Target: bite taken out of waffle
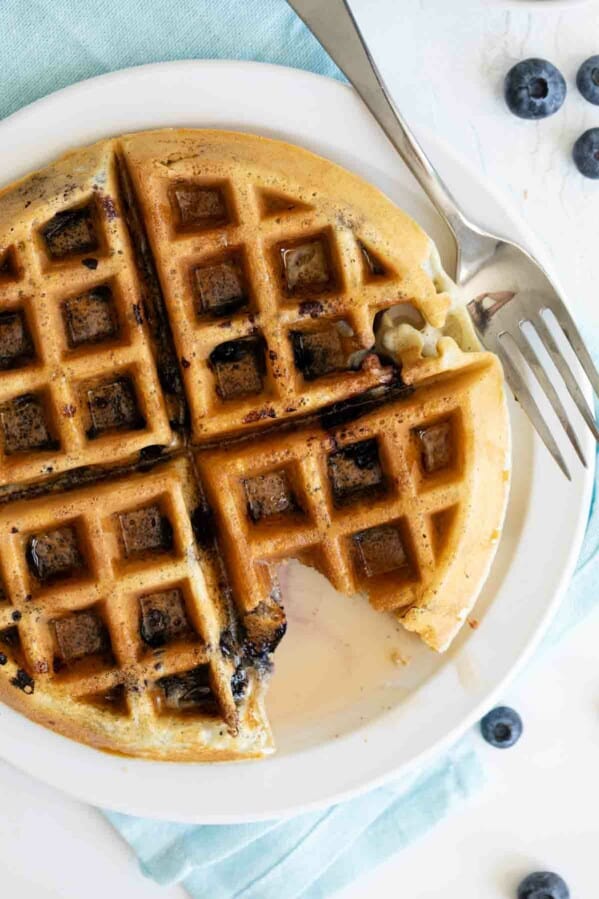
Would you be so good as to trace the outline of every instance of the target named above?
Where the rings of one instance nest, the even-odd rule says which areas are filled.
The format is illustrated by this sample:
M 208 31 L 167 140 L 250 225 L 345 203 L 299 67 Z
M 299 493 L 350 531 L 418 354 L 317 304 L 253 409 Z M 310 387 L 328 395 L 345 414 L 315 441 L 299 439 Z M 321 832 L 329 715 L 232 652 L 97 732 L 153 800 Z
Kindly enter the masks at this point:
M 292 557 L 317 568 L 344 594 L 360 593 L 438 651 L 447 648 L 475 601 L 497 547 L 508 492 L 509 429 L 499 362 L 476 348 L 466 315 L 456 307 L 430 241 L 417 225 L 373 187 L 332 163 L 285 143 L 229 132 L 171 130 L 125 135 L 77 151 L 0 192 L 0 698 L 29 717 L 76 740 L 123 754 L 170 760 L 221 760 L 262 756 L 274 748 L 263 701 L 274 651 L 286 628 L 283 597 L 277 584 L 276 565 Z

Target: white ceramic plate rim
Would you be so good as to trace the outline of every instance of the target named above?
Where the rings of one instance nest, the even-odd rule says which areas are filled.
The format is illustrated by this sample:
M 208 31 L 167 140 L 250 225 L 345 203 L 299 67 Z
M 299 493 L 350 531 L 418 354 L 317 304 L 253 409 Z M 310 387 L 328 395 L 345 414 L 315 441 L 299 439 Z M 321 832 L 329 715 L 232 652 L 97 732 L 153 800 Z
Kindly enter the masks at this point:
M 419 764 L 450 744 L 489 707 L 494 697 L 529 657 L 551 619 L 573 571 L 584 532 L 592 489 L 592 471 L 576 472 L 568 493 L 550 459 L 535 439 L 531 444 L 530 494 L 525 517 L 527 547 L 518 547 L 515 557 L 539 562 L 539 580 L 527 588 L 533 601 L 523 609 L 522 625 L 497 633 L 502 652 L 496 653 L 489 635 L 499 602 L 491 608 L 488 625 L 469 636 L 469 646 L 489 660 L 489 680 L 477 691 L 453 703 L 441 678 L 432 678 L 409 713 L 422 732 L 398 729 L 405 722 L 397 709 L 331 744 L 255 763 L 215 765 L 168 764 L 126 759 L 96 752 L 35 725 L 6 707 L 0 707 L 0 755 L 33 775 L 88 802 L 129 813 L 205 823 L 229 823 L 294 814 L 350 796 Z M 178 125 L 229 127 L 279 136 L 315 149 L 376 181 L 396 176 L 403 189 L 409 178 L 350 88 L 332 80 L 301 71 L 257 63 L 218 61 L 198 61 L 149 65 L 110 74 L 69 87 L 27 107 L 0 123 L 4 181 L 9 181 L 57 156 L 62 151 L 105 135 L 144 128 Z M 471 187 L 465 201 L 501 218 L 509 232 L 543 256 L 517 216 L 436 138 L 428 134 L 424 142 L 451 184 L 463 178 Z M 567 527 L 550 559 L 542 557 L 548 509 L 540 499 L 547 489 L 565 511 Z M 434 721 L 422 717 L 424 701 L 435 709 Z M 592 440 L 581 434 L 585 451 L 593 459 Z

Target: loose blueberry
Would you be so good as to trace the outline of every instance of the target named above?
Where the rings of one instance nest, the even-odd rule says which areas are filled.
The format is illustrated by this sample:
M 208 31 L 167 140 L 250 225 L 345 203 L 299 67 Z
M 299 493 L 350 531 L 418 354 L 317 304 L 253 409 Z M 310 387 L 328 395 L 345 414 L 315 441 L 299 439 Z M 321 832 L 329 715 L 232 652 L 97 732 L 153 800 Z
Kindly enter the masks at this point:
M 559 875 L 549 872 L 535 872 L 526 877 L 519 886 L 517 895 L 519 899 L 570 899 L 570 892 L 568 887 L 564 881 Z
M 480 723 L 482 736 L 491 745 L 497 748 L 509 748 L 517 742 L 522 734 L 523 728 L 522 720 L 516 711 L 508 707 L 499 707 L 492 710 L 484 716 Z
M 595 127 L 588 130 L 581 135 L 574 144 L 572 153 L 574 161 L 579 171 L 586 177 L 593 179 L 599 179 L 599 128 Z
M 595 105 L 599 105 L 599 55 L 595 55 L 587 59 L 580 67 L 577 74 L 577 87 L 584 98 L 591 103 Z
M 505 78 L 504 89 L 505 100 L 511 112 L 524 119 L 541 119 L 556 113 L 563 104 L 567 90 L 565 81 L 559 70 L 551 63 L 543 59 L 531 58 L 518 63 L 510 69 Z

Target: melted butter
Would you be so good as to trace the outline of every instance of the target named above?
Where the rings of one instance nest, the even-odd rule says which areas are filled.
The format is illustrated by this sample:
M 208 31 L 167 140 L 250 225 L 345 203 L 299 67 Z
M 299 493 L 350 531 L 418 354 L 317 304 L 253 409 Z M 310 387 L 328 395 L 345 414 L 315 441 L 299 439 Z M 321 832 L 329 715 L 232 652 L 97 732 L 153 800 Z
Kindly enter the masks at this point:
M 364 596 L 345 597 L 335 591 L 321 574 L 296 562 L 290 562 L 279 574 L 288 622 L 287 633 L 275 655 L 275 669 L 267 697 L 267 709 L 279 749 L 295 748 L 340 735 L 356 728 L 406 699 L 412 689 L 407 679 L 412 665 L 404 666 L 413 654 L 414 638 L 404 632 L 395 618 L 374 610 Z M 301 719 L 302 727 L 298 737 L 298 723 Z

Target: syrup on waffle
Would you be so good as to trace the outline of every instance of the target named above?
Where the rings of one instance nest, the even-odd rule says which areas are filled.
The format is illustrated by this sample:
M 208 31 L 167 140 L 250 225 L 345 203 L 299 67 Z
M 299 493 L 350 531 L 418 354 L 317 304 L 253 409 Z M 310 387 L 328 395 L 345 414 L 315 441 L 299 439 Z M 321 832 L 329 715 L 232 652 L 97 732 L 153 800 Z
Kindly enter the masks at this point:
M 207 131 L 200 141 L 190 134 L 161 134 L 159 162 L 153 135 L 134 135 L 121 141 L 131 188 L 137 194 L 161 283 L 188 397 L 192 440 L 198 442 L 255 430 L 292 417 L 303 416 L 326 405 L 360 393 L 394 376 L 374 355 L 362 358 L 374 345 L 373 323 L 378 313 L 406 299 L 418 306 L 434 326 L 442 325 L 450 302 L 420 267 L 430 254 L 428 242 L 403 215 L 390 222 L 388 202 L 374 190 L 356 191 L 356 178 L 300 150 L 289 156 L 286 145 Z
M 447 336 L 426 356 L 419 327 L 460 331 L 443 284 L 425 271 L 432 252 L 426 235 L 377 191 L 329 162 L 282 143 L 226 132 L 167 131 L 129 135 L 76 152 L 0 193 L 0 698 L 30 717 L 71 737 L 113 751 L 162 759 L 213 760 L 261 756 L 274 748 L 262 700 L 271 657 L 287 626 L 275 569 L 290 556 L 320 569 L 342 593 L 366 592 L 375 607 L 391 612 L 435 649 L 445 649 L 474 601 L 494 553 L 506 501 L 508 433 L 499 363 L 487 353 L 465 353 Z M 403 325 L 376 343 L 375 326 L 400 304 L 409 312 Z M 401 372 L 387 350 L 401 355 Z
M 276 567 L 282 559 L 295 558 L 320 570 L 342 594 L 366 593 L 375 608 L 395 613 L 404 626 L 415 631 L 436 650 L 445 649 L 462 624 L 472 604 L 461 588 L 465 579 L 477 593 L 490 565 L 489 547 L 498 540 L 496 522 L 503 515 L 506 442 L 490 441 L 480 418 L 495 405 L 503 376 L 497 361 L 488 354 L 472 354 L 452 377 L 428 382 L 413 392 L 366 403 L 348 422 L 327 414 L 289 433 L 277 433 L 230 446 L 196 451 L 196 461 L 209 503 L 217 519 L 222 547 L 236 592 L 248 615 L 277 590 Z M 484 483 L 488 496 L 484 505 L 471 502 Z
M 78 489 L 50 494 L 43 501 L 25 500 L 4 505 L 0 511 L 0 561 L 3 577 L 3 600 L 0 606 L 0 643 L 5 643 L 0 659 L 17 707 L 27 711 L 30 700 L 36 701 L 41 722 L 61 721 L 61 731 L 99 746 L 151 757 L 209 759 L 264 753 L 272 744 L 262 707 L 261 684 L 251 670 L 236 670 L 230 593 L 218 554 L 197 510 L 203 507 L 189 459 L 178 457 L 144 472 L 137 472 Z

